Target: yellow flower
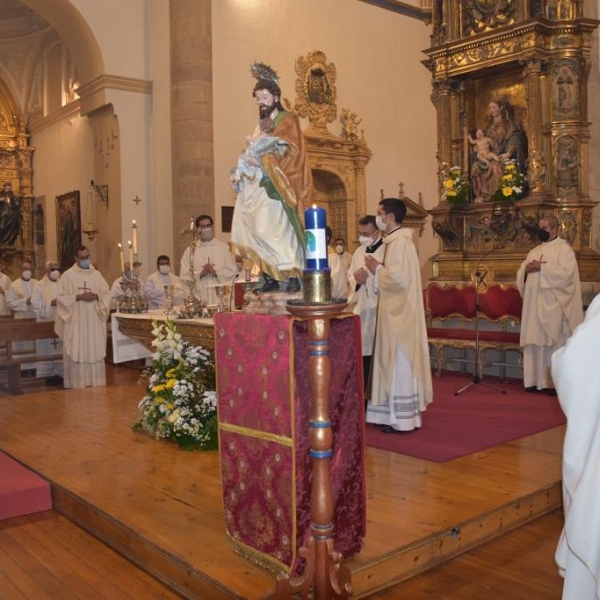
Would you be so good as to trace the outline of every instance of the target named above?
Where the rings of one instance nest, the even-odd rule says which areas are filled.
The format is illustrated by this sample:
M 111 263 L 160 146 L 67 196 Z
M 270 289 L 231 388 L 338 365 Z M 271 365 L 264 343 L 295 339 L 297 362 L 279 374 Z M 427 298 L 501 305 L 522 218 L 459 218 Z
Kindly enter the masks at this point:
M 515 171 L 516 169 L 516 165 L 511 163 L 510 163 L 506 165 L 505 168 L 506 171 Z
M 171 402 L 170 402 L 166 403 L 166 405 L 167 409 L 172 410 L 174 406 L 175 405 Z
M 163 384 L 156 384 L 152 389 L 153 392 L 158 393 L 162 392 L 165 388 L 165 385 Z
M 451 190 L 447 192 L 447 196 L 456 196 L 457 194 L 455 190 Z
M 444 184 L 447 189 L 449 189 L 453 188 L 454 184 L 453 180 L 451 179 L 447 179 Z
M 166 389 L 172 389 L 175 385 L 177 382 L 177 380 L 175 379 L 169 379 L 166 384 Z
M 178 409 L 176 409 L 168 418 L 169 423 L 174 423 L 179 418 L 180 414 L 180 410 Z
M 157 404 L 162 404 L 164 401 L 163 397 L 157 396 L 154 398 L 154 402 Z
M 504 174 L 502 178 L 503 180 L 508 181 L 512 179 L 514 177 L 510 174 Z
M 171 378 L 174 376 L 176 368 L 171 368 L 166 372 L 166 376 L 167 378 Z
M 505 197 L 507 197 L 511 196 L 513 191 L 511 187 L 504 187 L 503 189 L 502 187 L 502 192 Z

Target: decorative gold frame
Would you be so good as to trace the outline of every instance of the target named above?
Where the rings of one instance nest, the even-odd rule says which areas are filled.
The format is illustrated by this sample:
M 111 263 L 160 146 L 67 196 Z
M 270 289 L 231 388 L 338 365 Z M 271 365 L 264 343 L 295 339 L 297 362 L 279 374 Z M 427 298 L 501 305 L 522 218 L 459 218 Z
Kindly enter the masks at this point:
M 56 219 L 57 259 L 63 272 L 72 266 L 74 261 L 75 248 L 82 244 L 80 195 L 79 191 L 72 191 L 57 197 L 56 200 Z

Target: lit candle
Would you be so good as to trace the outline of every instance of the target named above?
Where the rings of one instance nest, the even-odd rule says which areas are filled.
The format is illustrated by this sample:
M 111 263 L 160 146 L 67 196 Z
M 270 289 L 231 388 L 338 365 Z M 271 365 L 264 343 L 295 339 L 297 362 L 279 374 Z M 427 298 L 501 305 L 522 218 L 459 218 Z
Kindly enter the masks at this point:
M 132 238 L 133 254 L 136 255 L 138 254 L 137 235 L 137 225 L 135 220 L 133 220 L 132 225 Z
M 128 241 L 129 253 L 129 260 L 132 267 L 133 267 L 134 263 L 134 259 L 133 246 L 131 241 Z
M 190 220 L 190 231 L 193 231 L 194 229 L 194 220 L 193 216 Z
M 121 243 L 118 243 L 118 245 L 120 256 L 120 261 L 121 273 L 123 274 L 125 269 L 124 268 L 124 257 L 123 248 Z
M 306 258 L 307 260 L 306 268 L 316 270 L 328 269 L 326 234 L 326 210 L 313 204 L 312 208 L 305 209 Z

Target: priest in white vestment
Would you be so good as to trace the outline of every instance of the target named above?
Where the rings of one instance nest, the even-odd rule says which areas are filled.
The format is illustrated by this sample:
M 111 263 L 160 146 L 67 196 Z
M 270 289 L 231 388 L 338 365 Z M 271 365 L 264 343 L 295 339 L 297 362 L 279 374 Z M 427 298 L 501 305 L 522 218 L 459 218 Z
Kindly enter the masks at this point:
M 531 250 L 517 272 L 516 282 L 523 299 L 523 306 L 520 335 L 520 344 L 523 348 L 524 387 L 531 392 L 544 390 L 551 395 L 556 394 L 550 371 L 551 357 L 555 350 L 563 346 L 566 340 L 583 320 L 582 298 L 577 260 L 571 246 L 564 240 L 558 237 L 558 222 L 554 216 L 547 216 L 540 219 L 538 234 L 542 243 Z
M 375 275 L 375 289 L 379 295 L 375 344 L 372 360 L 371 392 L 367 406 L 366 421 L 380 425 L 385 434 L 416 430 L 422 425 L 422 413 L 433 399 L 433 393 L 419 260 L 412 238 L 401 231 L 401 224 L 406 214 L 406 206 L 401 200 L 388 198 L 380 201 L 376 219 L 379 228 L 386 233 L 383 243 L 385 248 L 383 263 L 371 255 L 365 255 L 365 263 L 369 271 Z
M 377 226 L 375 215 L 367 215 L 359 220 L 358 227 L 360 247 L 355 250 L 348 273 L 348 280 L 351 291 L 349 301 L 354 313 L 360 315 L 362 345 L 363 367 L 365 386 L 367 385 L 371 362 L 375 332 L 378 296 L 375 290 L 375 277 L 365 266 L 365 256 L 370 253 L 378 262 L 383 263 L 384 248 L 380 230 Z
M 0 316 L 7 316 L 11 314 L 10 310 L 7 304 L 8 291 L 12 282 L 10 278 L 5 274 L 0 271 Z
M 328 262 L 330 270 L 332 293 L 332 298 L 348 298 L 350 293 L 348 278 L 348 274 L 352 259 L 352 255 L 346 251 L 346 241 L 342 238 L 336 238 L 334 242 L 334 252 L 328 253 Z
M 98 270 L 91 265 L 89 250 L 84 246 L 79 246 L 76 251 L 75 264 L 61 276 L 58 293 L 55 330 L 63 343 L 64 388 L 80 388 L 106 385 L 105 359 L 107 342 L 107 321 L 110 311 L 110 288 Z
M 238 273 L 237 265 L 228 245 L 214 237 L 213 219 L 208 215 L 201 215 L 195 219 L 195 225 L 200 234 L 200 239 L 196 241 L 193 259 L 196 295 L 210 305 L 218 304 L 218 297 L 215 290 L 216 284 L 228 285 L 232 288 Z M 191 256 L 191 248 L 187 247 L 181 259 L 180 278 L 182 283 L 189 289 L 188 276 L 190 270 Z
M 13 311 L 15 319 L 32 319 L 36 317 L 31 304 L 31 299 L 35 285 L 38 283 L 38 279 L 32 278 L 32 264 L 27 261 L 21 264 L 21 276 L 10 285 L 7 296 L 7 306 Z M 35 357 L 35 341 L 22 341 L 13 343 L 12 347 L 22 358 L 30 356 Z M 36 362 L 21 364 L 21 371 L 32 371 L 36 369 Z
M 600 331 L 600 296 L 597 296 L 587 310 L 585 320 L 575 331 L 564 347 L 556 351 L 552 357 L 552 374 L 561 406 L 567 418 L 567 426 L 563 449 L 562 481 L 565 522 L 555 557 L 561 574 L 564 578 L 562 600 L 600 600 L 600 357 L 599 349 Z
M 46 272 L 44 276 L 36 285 L 33 291 L 31 303 L 37 322 L 55 321 L 55 317 L 60 273 L 59 262 L 49 260 L 46 264 Z M 63 372 L 62 353 L 62 344 L 59 338 L 36 340 L 36 350 L 37 356 L 56 356 L 56 360 L 41 361 L 37 363 L 36 373 L 37 377 L 44 377 L 58 383 L 62 381 Z
M 183 304 L 184 290 L 180 277 L 171 272 L 170 258 L 164 254 L 157 257 L 157 271 L 151 274 L 146 281 L 143 290 L 145 295 L 148 300 L 150 310 L 165 309 L 167 301 L 165 286 L 173 286 L 173 306 L 177 306 Z

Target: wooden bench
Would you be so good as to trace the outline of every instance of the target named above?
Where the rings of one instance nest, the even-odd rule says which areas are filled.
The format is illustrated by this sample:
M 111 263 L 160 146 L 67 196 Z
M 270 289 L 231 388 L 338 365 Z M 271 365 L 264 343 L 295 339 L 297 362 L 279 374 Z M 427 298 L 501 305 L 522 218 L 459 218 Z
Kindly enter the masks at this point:
M 8 376 L 8 389 L 13 394 L 22 394 L 21 365 L 29 363 L 35 363 L 45 361 L 57 361 L 61 358 L 55 355 L 41 356 L 28 354 L 24 355 L 13 349 L 14 342 L 32 341 L 56 338 L 53 321 L 38 322 L 34 319 L 15 319 L 11 317 L 0 319 L 0 369 L 6 369 Z
M 522 300 L 518 290 L 514 285 L 492 284 L 486 290 L 479 294 L 479 312 L 476 306 L 476 292 L 474 284 L 442 284 L 431 282 L 425 292 L 425 305 L 427 324 L 428 343 L 434 349 L 436 364 L 436 376 L 440 377 L 443 364 L 458 360 L 444 357 L 444 349 L 448 348 L 476 350 L 476 319 L 478 319 L 479 352 L 475 358 L 477 372 L 482 373 L 484 352 L 492 349 L 503 353 L 510 350 L 522 352 L 519 342 Z

